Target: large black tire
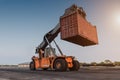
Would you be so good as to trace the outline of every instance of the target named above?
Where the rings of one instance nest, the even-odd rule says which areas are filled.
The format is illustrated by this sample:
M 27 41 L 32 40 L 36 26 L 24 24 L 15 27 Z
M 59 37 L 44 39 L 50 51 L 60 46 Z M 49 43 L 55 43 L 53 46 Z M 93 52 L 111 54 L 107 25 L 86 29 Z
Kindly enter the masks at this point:
M 32 63 L 31 61 L 29 67 L 30 69 L 31 70 L 36 70 L 35 65 L 36 64 L 32 61 Z
M 55 59 L 54 65 L 54 69 L 57 71 L 66 71 L 68 67 L 67 65 L 67 61 L 66 63 L 65 59 L 57 59 L 56 61 Z
M 73 60 L 73 67 L 68 69 L 71 71 L 78 71 L 80 67 L 80 65 L 78 61 L 77 60 Z

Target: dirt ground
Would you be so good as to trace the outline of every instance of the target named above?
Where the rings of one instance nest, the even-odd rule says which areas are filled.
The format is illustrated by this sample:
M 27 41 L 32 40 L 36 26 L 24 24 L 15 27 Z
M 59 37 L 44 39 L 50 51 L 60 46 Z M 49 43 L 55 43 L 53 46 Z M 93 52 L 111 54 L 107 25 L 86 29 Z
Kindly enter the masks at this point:
M 74 71 L 58 72 L 49 70 L 47 71 L 39 70 L 35 71 L 31 71 L 27 68 L 0 68 L 0 80 L 120 80 L 120 68 L 95 68 L 97 67 L 93 68 L 94 67 L 90 68 L 82 68 L 78 71 Z

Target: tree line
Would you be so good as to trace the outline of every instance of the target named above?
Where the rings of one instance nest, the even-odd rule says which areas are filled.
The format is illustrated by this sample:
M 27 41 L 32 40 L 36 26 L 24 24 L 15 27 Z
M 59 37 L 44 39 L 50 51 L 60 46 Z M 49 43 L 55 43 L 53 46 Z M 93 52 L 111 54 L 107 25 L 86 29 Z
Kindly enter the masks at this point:
M 113 62 L 109 60 L 105 60 L 103 61 L 98 63 L 96 62 L 87 63 L 83 62 L 84 63 L 80 62 L 81 67 L 82 66 L 120 66 L 120 61 L 117 61 Z

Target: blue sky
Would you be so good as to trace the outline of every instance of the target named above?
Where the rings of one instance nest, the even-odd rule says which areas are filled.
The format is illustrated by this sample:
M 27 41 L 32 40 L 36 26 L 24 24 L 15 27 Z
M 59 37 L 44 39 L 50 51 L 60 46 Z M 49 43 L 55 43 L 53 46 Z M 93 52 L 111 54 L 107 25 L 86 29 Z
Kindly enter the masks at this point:
M 83 7 L 87 15 L 87 20 L 92 23 L 92 24 L 97 26 L 98 35 L 99 41 L 99 45 L 91 46 L 87 47 L 83 47 L 64 41 L 60 39 L 60 36 L 57 37 L 56 40 L 64 53 L 67 55 L 71 55 L 76 57 L 79 61 L 84 62 L 91 62 L 95 61 L 99 62 L 105 60 L 105 59 L 109 59 L 113 61 L 120 61 L 120 51 L 119 47 L 120 43 L 120 25 L 116 20 L 116 16 L 120 16 L 120 0 L 0 0 L 0 64 L 17 64 L 19 63 L 31 61 L 31 57 L 36 54 L 35 53 L 35 48 L 39 45 L 43 38 L 44 34 L 48 32 L 50 30 L 59 22 L 59 17 L 64 14 L 64 10 L 73 4 L 77 4 L 79 6 Z

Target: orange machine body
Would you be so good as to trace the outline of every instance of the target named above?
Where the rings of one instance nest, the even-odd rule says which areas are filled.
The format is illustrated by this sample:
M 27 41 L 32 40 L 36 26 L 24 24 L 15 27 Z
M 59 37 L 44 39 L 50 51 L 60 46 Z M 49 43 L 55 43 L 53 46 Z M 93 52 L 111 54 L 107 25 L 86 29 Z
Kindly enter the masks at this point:
M 47 68 L 54 69 L 54 64 L 56 59 L 64 59 L 66 61 L 67 65 L 68 68 L 72 68 L 73 66 L 73 56 L 64 56 L 50 57 L 45 57 L 43 56 L 40 58 L 33 56 L 33 58 L 32 58 L 35 64 L 34 67 L 35 65 L 35 69 L 40 69 L 38 68 L 46 69 Z M 38 54 L 41 55 L 41 54 L 42 53 Z

